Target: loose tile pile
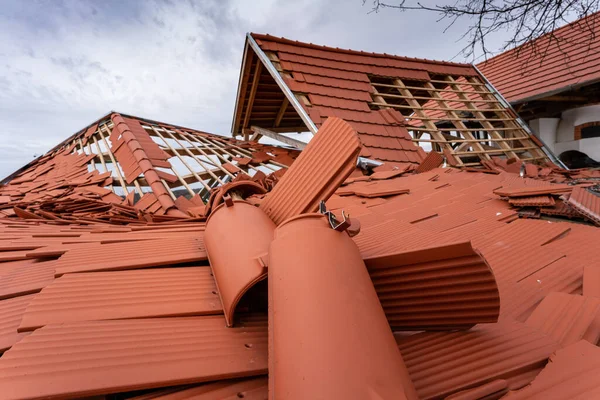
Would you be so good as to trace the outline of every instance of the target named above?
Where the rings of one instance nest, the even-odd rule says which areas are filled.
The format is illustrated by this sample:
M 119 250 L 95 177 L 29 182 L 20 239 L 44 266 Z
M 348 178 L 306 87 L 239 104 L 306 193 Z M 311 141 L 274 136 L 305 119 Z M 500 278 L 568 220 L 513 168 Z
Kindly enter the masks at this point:
M 515 159 L 489 158 L 478 170 L 455 164 L 451 154 L 429 153 L 418 163 L 389 163 L 363 169 L 356 166 L 363 147 L 354 125 L 330 116 L 303 152 L 219 138 L 182 128 L 112 113 L 8 178 L 0 193 L 0 399 L 24 399 L 102 397 L 108 398 L 289 399 L 325 398 L 398 399 L 595 399 L 600 391 L 600 348 L 600 262 L 596 249 L 600 239 L 599 170 L 565 171 L 552 164 L 535 165 Z M 172 164 L 184 147 L 210 168 L 183 177 Z M 115 170 L 98 171 L 97 167 L 113 157 L 120 159 Z M 89 152 L 90 144 L 99 139 L 108 144 L 98 152 Z M 196 188 L 185 196 L 176 189 L 196 184 Z M 178 149 L 172 146 L 186 138 L 189 144 Z M 172 135 L 162 145 L 155 140 L 163 135 Z M 213 157 L 201 155 L 214 149 Z

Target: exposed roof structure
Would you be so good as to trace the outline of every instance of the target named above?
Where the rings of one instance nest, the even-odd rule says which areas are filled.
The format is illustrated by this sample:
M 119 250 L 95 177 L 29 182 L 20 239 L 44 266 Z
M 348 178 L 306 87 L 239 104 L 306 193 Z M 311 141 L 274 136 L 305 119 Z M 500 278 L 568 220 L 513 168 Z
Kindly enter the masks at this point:
M 207 213 L 211 189 L 231 182 L 241 173 L 268 187 L 264 180 L 268 174 L 287 168 L 298 154 L 296 150 L 251 143 L 242 143 L 233 139 L 112 112 L 77 133 L 44 155 L 19 170 L 4 180 L 6 186 L 0 188 L 0 213 L 7 215 L 17 214 L 25 218 L 45 218 L 65 220 L 80 220 L 84 218 L 94 222 L 128 223 L 144 217 L 154 220 L 168 221 L 173 219 L 194 217 L 203 218 Z M 12 203 L 11 207 L 1 207 L 6 203 Z
M 292 136 L 279 134 L 287 132 L 315 132 L 328 117 L 339 117 L 349 122 L 358 133 L 363 147 L 361 156 L 377 160 L 418 165 L 426 154 L 419 145 L 453 157 L 458 165 L 471 166 L 498 156 L 542 163 L 548 160 L 547 154 L 539 147 L 543 145 L 533 137 L 504 99 L 488 83 L 473 65 L 442 62 L 332 48 L 260 34 L 248 34 L 240 78 L 232 131 L 253 140 L 266 136 L 278 139 L 293 146 L 302 147 Z
M 600 235 L 600 170 L 566 170 L 537 158 L 534 163 L 504 156 L 481 160 L 477 169 L 456 161 L 455 154 L 397 149 L 401 158 L 408 151 L 421 155 L 419 161 L 373 162 L 358 159 L 369 150 L 354 122 L 328 115 L 303 151 L 237 140 L 111 112 L 6 179 L 0 189 L 0 355 L 0 400 L 99 397 L 111 398 L 284 399 L 474 399 L 597 398 L 600 351 L 600 259 L 596 256 Z M 435 68 L 466 68 L 437 62 Z
M 511 104 L 517 104 L 570 91 L 579 87 L 597 82 L 600 78 L 600 22 L 600 13 L 595 13 L 560 28 L 551 33 L 544 35 L 532 42 L 503 53 L 477 65 L 479 69 Z M 555 103 L 561 98 L 554 98 Z

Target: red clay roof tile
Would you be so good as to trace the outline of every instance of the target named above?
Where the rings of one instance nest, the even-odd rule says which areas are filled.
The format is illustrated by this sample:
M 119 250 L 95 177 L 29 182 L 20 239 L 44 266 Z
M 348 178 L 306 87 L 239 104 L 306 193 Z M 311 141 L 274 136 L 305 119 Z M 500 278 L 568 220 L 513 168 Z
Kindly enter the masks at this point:
M 246 319 L 239 328 L 226 328 L 223 317 L 191 317 L 187 318 L 171 318 L 84 322 L 49 326 L 39 329 L 16 344 L 0 358 L 0 384 L 3 388 L 0 399 L 30 399 L 52 397 L 78 397 L 209 381 L 218 379 L 259 375 L 267 372 L 267 332 L 265 319 Z
M 355 168 L 360 146 L 356 133 L 348 123 L 336 118 L 329 118 L 309 143 L 292 166 L 280 180 L 273 190 L 266 197 L 259 206 L 277 225 L 289 218 L 303 213 L 317 211 L 320 200 L 327 200 Z M 333 154 L 331 148 L 335 148 Z
M 100 272 L 64 275 L 43 289 L 29 304 L 19 327 L 20 332 L 33 330 L 46 325 L 83 321 L 200 315 L 219 314 L 222 310 L 212 275 L 209 267 L 188 267 L 184 268 L 154 269 L 130 271 Z
M 521 400 L 541 398 L 549 400 L 568 400 L 576 398 L 585 399 L 597 399 L 600 395 L 600 382 L 597 378 L 600 373 L 600 348 L 583 340 L 559 350 L 550 357 L 550 361 L 530 385 L 520 390 L 511 392 L 506 396 L 506 400 Z
M 445 397 L 457 392 L 501 378 L 507 380 L 511 389 L 517 389 L 528 384 L 519 379 L 521 375 L 536 373 L 541 369 L 547 359 L 560 346 L 552 338 L 532 328 L 520 323 L 506 320 L 493 325 L 480 325 L 466 332 L 426 332 L 399 339 L 399 347 L 416 388 L 419 398 L 423 400 Z
M 32 294 L 27 296 L 22 296 L 9 299 L 0 300 L 0 353 L 8 349 L 27 334 L 17 332 L 17 329 L 26 308 L 34 296 Z
M 580 187 L 573 188 L 573 190 L 567 202 L 568 205 L 576 209 L 580 213 L 595 223 L 595 224 L 600 226 L 600 194 L 594 193 L 587 189 Z
M 525 323 L 529 326 L 536 328 L 550 336 L 563 346 L 568 346 L 582 339 L 585 339 L 594 344 L 600 339 L 600 298 L 583 296 L 554 292 L 545 297 L 530 316 Z

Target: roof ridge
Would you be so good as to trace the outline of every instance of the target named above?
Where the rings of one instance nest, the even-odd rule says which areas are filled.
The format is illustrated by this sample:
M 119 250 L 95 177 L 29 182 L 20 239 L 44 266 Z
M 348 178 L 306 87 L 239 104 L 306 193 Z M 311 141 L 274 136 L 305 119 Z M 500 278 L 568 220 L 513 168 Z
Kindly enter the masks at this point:
M 259 39 L 273 41 L 297 46 L 348 54 L 359 55 L 373 57 L 398 59 L 399 60 L 412 61 L 431 64 L 454 66 L 473 66 L 469 63 L 456 63 L 445 61 L 432 60 L 428 59 L 412 57 L 400 56 L 391 54 L 360 51 L 359 50 L 345 49 L 310 43 L 289 39 L 268 34 L 263 34 L 251 32 L 250 35 L 255 39 Z

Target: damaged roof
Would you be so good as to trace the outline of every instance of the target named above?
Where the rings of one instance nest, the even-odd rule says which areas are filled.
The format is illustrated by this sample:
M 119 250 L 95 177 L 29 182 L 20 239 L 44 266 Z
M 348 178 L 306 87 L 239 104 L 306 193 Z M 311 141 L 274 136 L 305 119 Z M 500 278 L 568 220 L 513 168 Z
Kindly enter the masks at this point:
M 254 140 L 238 140 L 112 112 L 7 178 L 0 190 L 0 366 L 0 399 L 82 398 L 87 397 L 142 399 L 168 398 L 229 399 L 303 398 L 485 399 L 595 398 L 600 386 L 596 378 L 600 357 L 600 262 L 595 251 L 600 238 L 600 170 L 565 170 L 543 158 L 527 161 L 504 154 L 479 160 L 475 169 L 448 151 L 413 151 L 421 157 L 417 161 L 358 162 L 369 148 L 355 122 L 328 115 L 303 150 L 263 145 Z M 385 56 L 380 58 L 460 70 L 468 67 Z
M 247 35 L 232 129 L 233 135 L 244 135 L 246 139 L 256 140 L 263 136 L 274 138 L 294 146 L 293 136 L 280 133 L 307 132 L 314 134 L 328 117 L 337 117 L 346 120 L 357 132 L 362 145 L 361 156 L 377 160 L 417 165 L 425 158 L 425 150 L 434 150 L 454 159 L 461 166 L 476 166 L 495 157 L 512 158 L 543 163 L 551 156 L 542 149 L 543 145 L 531 133 L 501 96 L 472 65 L 426 60 L 328 47 L 260 34 Z

